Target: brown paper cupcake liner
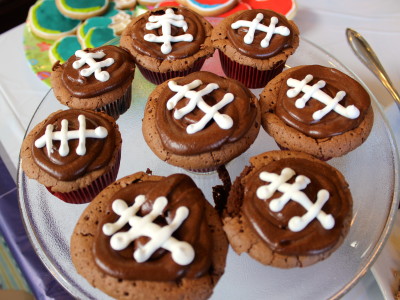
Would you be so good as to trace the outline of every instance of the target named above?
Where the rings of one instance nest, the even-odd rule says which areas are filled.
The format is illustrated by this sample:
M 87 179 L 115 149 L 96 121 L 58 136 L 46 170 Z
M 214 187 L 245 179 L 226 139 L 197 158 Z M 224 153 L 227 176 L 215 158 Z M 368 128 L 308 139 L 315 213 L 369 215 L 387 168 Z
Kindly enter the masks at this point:
M 252 89 L 257 88 L 264 88 L 266 84 L 276 76 L 281 73 L 285 65 L 285 60 L 276 65 L 273 69 L 269 70 L 262 71 L 250 66 L 243 65 L 236 62 L 232 60 L 219 50 L 218 49 L 221 65 L 223 70 L 226 76 L 233 79 L 237 80 L 242 83 L 247 87 Z
M 182 77 L 186 76 L 191 73 L 199 71 L 202 67 L 207 57 L 202 57 L 204 58 L 199 58 L 193 65 L 191 68 L 181 71 L 171 71 L 163 73 L 155 72 L 149 70 L 139 65 L 137 65 L 140 71 L 144 78 L 145 78 L 152 83 L 158 85 L 162 83 L 167 80 L 177 77 Z
M 120 149 L 118 156 L 114 165 L 110 170 L 110 171 L 104 174 L 95 180 L 89 185 L 81 189 L 65 193 L 61 192 L 53 192 L 50 187 L 46 187 L 49 192 L 58 198 L 67 203 L 76 204 L 82 204 L 87 203 L 94 199 L 103 189 L 112 183 L 116 180 L 119 169 L 121 156 L 121 151 Z
M 95 109 L 95 111 L 101 112 L 105 112 L 116 120 L 120 117 L 119 116 L 126 112 L 129 108 L 131 104 L 131 94 L 132 86 L 130 85 L 125 94 L 120 98 L 115 101 L 108 104 L 99 108 Z

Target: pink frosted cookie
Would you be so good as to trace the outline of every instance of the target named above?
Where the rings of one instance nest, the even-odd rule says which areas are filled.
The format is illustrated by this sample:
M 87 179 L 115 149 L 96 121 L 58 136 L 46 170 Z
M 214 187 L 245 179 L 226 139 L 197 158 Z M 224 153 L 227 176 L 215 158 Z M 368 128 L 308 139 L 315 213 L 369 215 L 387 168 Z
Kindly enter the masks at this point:
M 226 17 L 238 11 L 256 9 L 267 9 L 272 10 L 286 16 L 286 18 L 291 19 L 296 15 L 297 7 L 295 0 L 202 0 L 198 1 L 194 0 L 178 0 L 176 1 L 164 1 L 158 2 L 157 7 L 172 6 L 180 6 L 182 5 L 191 9 L 203 16 L 211 17 Z
M 203 16 L 216 16 L 226 12 L 230 10 L 236 6 L 239 0 L 178 0 L 178 2 L 187 7 L 195 11 Z

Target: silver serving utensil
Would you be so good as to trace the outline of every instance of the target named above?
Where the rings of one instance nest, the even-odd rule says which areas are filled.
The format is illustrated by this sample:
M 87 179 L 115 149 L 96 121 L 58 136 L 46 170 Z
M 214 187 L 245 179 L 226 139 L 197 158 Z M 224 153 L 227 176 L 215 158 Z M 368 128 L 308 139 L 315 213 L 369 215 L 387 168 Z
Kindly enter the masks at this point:
M 346 31 L 347 39 L 349 44 L 356 55 L 374 74 L 382 83 L 393 97 L 400 110 L 400 95 L 395 89 L 385 70 L 381 64 L 374 51 L 366 40 L 356 31 L 347 27 Z

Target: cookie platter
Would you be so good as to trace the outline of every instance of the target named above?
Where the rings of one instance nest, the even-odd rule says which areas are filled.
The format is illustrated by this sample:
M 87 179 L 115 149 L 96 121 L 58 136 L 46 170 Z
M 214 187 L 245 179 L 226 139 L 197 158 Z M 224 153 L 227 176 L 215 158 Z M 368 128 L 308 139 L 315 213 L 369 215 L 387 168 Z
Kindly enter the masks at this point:
M 306 268 L 285 270 L 265 266 L 258 263 L 246 255 L 237 256 L 231 248 L 228 254 L 225 272 L 215 289 L 211 299 L 266 299 L 270 298 L 289 299 L 315 299 L 338 298 L 344 295 L 369 269 L 382 248 L 389 234 L 399 202 L 398 188 L 399 182 L 397 149 L 388 123 L 374 96 L 370 92 L 376 119 L 369 139 L 360 147 L 341 158 L 331 159 L 329 163 L 341 171 L 349 183 L 354 202 L 352 225 L 349 233 L 342 246 L 329 258 L 315 265 Z M 26 229 L 36 252 L 48 269 L 72 296 L 81 299 L 110 299 L 107 295 L 94 288 L 76 272 L 69 255 L 69 242 L 74 226 L 86 205 L 73 205 L 65 203 L 48 193 L 46 189 L 35 181 L 27 178 L 19 167 L 18 178 L 19 202 Z M 141 128 L 144 108 L 147 98 L 154 87 L 136 71 L 132 94 L 132 105 L 128 111 L 118 119 L 123 139 L 121 166 L 118 178 L 140 171 L 152 170 L 153 174 L 166 176 L 175 173 L 189 174 L 202 190 L 208 200 L 213 204 L 212 187 L 222 183 L 216 173 L 204 174 L 195 174 L 167 164 L 156 157 L 149 149 L 143 138 Z M 330 55 L 307 40 L 302 39 L 298 51 L 287 62 L 287 67 L 308 64 L 318 64 L 336 68 L 356 78 L 348 69 Z M 233 181 L 247 164 L 250 157 L 266 151 L 278 149 L 274 141 L 261 129 L 260 134 L 249 150 L 228 164 L 227 169 Z M 60 105 L 50 89 L 33 116 L 27 132 L 54 110 L 67 109 Z M 215 56 L 206 62 L 203 69 L 223 75 L 218 61 Z M 261 89 L 252 90 L 257 96 Z

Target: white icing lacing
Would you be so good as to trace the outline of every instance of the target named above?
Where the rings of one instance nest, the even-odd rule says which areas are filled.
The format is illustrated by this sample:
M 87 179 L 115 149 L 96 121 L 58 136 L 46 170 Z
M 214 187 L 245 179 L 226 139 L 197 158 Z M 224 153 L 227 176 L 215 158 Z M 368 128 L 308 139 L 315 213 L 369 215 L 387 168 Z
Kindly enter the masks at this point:
M 61 130 L 54 132 L 54 125 L 51 124 L 47 125 L 46 129 L 45 134 L 35 141 L 34 145 L 38 148 L 46 147 L 48 155 L 54 152 L 53 147 L 53 140 L 60 140 L 60 146 L 58 150 L 59 154 L 63 157 L 69 155 L 69 150 L 68 141 L 72 139 L 79 139 L 78 145 L 76 149 L 76 153 L 81 156 L 86 154 L 86 138 L 105 138 L 108 134 L 107 129 L 101 126 L 99 126 L 94 129 L 86 129 L 86 119 L 84 115 L 78 115 L 79 129 L 77 130 L 68 131 L 68 120 L 64 119 L 61 122 Z
M 88 53 L 82 50 L 77 50 L 74 55 L 81 59 L 75 61 L 72 66 L 76 70 L 88 63 L 89 67 L 81 70 L 79 74 L 85 77 L 89 77 L 94 73 L 96 79 L 103 82 L 107 81 L 110 77 L 110 74 L 106 71 L 102 71 L 101 69 L 109 66 L 114 63 L 114 58 L 108 58 L 102 61 L 97 61 L 94 59 L 101 59 L 106 55 L 103 51 L 99 51 L 94 53 Z
M 187 105 L 179 109 L 175 110 L 174 115 L 175 119 L 180 119 L 192 111 L 197 107 L 206 114 L 196 123 L 191 124 L 186 127 L 186 131 L 189 135 L 195 133 L 203 129 L 212 118 L 215 121 L 221 129 L 228 129 L 232 127 L 233 121 L 230 115 L 218 113 L 219 110 L 234 100 L 234 95 L 231 93 L 226 93 L 222 99 L 214 105 L 210 106 L 204 101 L 203 96 L 204 96 L 219 88 L 218 84 L 214 83 L 210 83 L 204 88 L 198 91 L 193 90 L 202 84 L 202 80 L 195 80 L 192 82 L 183 86 L 178 85 L 175 81 L 172 80 L 168 82 L 168 87 L 173 91 L 178 93 L 167 101 L 167 109 L 170 110 L 174 109 L 179 101 L 185 97 L 190 99 Z
M 256 192 L 257 197 L 263 200 L 269 199 L 277 190 L 283 194 L 278 198 L 274 199 L 270 202 L 269 207 L 273 212 L 280 212 L 288 202 L 292 200 L 298 203 L 308 211 L 302 216 L 294 216 L 289 220 L 288 227 L 292 232 L 298 232 L 304 229 L 310 222 L 316 218 L 326 230 L 332 229 L 335 224 L 335 220 L 331 214 L 327 214 L 321 209 L 329 199 L 329 192 L 324 189 L 319 190 L 317 194 L 317 199 L 315 203 L 312 202 L 305 193 L 301 191 L 312 181 L 307 177 L 302 175 L 296 176 L 294 184 L 287 183 L 296 173 L 290 168 L 284 168 L 280 175 L 274 173 L 264 172 L 260 173 L 259 178 L 264 181 L 269 182 L 271 184 L 260 186 Z
M 113 211 L 121 217 L 114 223 L 105 223 L 102 228 L 104 235 L 111 236 L 110 243 L 113 250 L 123 250 L 132 242 L 136 239 L 142 236 L 151 238 L 144 246 L 141 246 L 134 251 L 133 256 L 136 261 L 140 263 L 147 261 L 157 249 L 162 248 L 171 252 L 172 259 L 179 265 L 188 265 L 193 261 L 195 254 L 193 247 L 187 242 L 178 240 L 171 235 L 175 232 L 189 215 L 189 209 L 184 206 L 178 208 L 172 221 L 168 221 L 168 225 L 162 227 L 152 222 L 161 215 L 168 202 L 167 198 L 163 197 L 158 197 L 155 201 L 151 212 L 142 217 L 136 215 L 145 201 L 145 195 L 140 195 L 135 198 L 134 203 L 129 208 L 126 202 L 120 199 L 114 200 L 112 207 Z M 127 224 L 132 227 L 126 232 L 116 232 Z
M 311 98 L 315 99 L 326 105 L 323 109 L 313 112 L 313 120 L 320 120 L 327 114 L 333 110 L 337 113 L 347 118 L 351 119 L 355 119 L 360 115 L 360 111 L 355 105 L 351 105 L 344 107 L 338 103 L 345 97 L 346 93 L 343 91 L 339 91 L 334 98 L 331 97 L 320 89 L 326 85 L 325 81 L 321 80 L 311 86 L 307 84 L 314 78 L 309 74 L 301 81 L 291 78 L 287 79 L 287 85 L 292 88 L 287 91 L 287 95 L 289 98 L 293 98 L 297 96 L 301 92 L 305 93 L 302 97 L 296 100 L 295 106 L 300 109 L 304 108 L 307 102 Z
M 247 34 L 244 37 L 244 43 L 249 44 L 253 43 L 255 32 L 257 30 L 267 33 L 264 39 L 260 43 L 261 47 L 265 48 L 268 47 L 273 34 L 278 34 L 284 36 L 289 36 L 290 32 L 289 28 L 282 26 L 275 27 L 279 20 L 275 17 L 271 17 L 269 26 L 264 25 L 259 23 L 264 19 L 263 13 L 258 13 L 254 19 L 250 22 L 245 20 L 239 20 L 231 24 L 231 29 L 237 29 L 240 27 L 249 27 Z
M 179 42 L 183 41 L 190 42 L 193 40 L 193 36 L 190 34 L 185 34 L 177 36 L 171 36 L 171 25 L 182 28 L 186 33 L 188 27 L 183 15 L 175 15 L 173 9 L 167 8 L 164 15 L 151 15 L 148 20 L 149 21 L 146 25 L 146 29 L 150 30 L 162 27 L 162 36 L 157 36 L 153 34 L 148 34 L 144 35 L 144 39 L 149 42 L 162 43 L 161 50 L 163 54 L 167 54 L 171 52 L 172 49 L 171 42 Z

